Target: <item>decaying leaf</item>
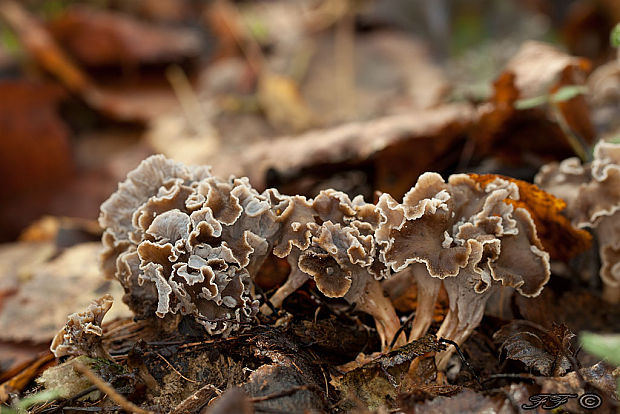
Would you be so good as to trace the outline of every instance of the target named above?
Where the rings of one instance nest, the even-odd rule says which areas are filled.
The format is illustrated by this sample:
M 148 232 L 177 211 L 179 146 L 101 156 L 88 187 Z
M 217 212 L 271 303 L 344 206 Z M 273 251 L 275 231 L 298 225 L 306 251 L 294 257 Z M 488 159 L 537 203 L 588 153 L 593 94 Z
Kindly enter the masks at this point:
M 514 409 L 510 403 L 505 398 L 489 397 L 471 390 L 467 389 L 456 395 L 448 397 L 439 397 L 416 406 L 415 411 L 416 414 L 449 413 L 483 413 L 510 414 L 514 413 Z
M 500 347 L 501 353 L 505 352 L 506 358 L 523 362 L 527 367 L 535 369 L 545 376 L 560 376 L 566 373 L 571 367 L 570 357 L 573 357 L 574 352 L 571 347 L 571 341 L 575 336 L 566 326 L 556 324 L 549 330 L 527 321 L 515 320 L 504 326 L 494 334 L 493 339 Z
M 5 241 L 12 240 L 18 234 L 19 230 L 42 213 L 51 194 L 70 179 L 75 171 L 70 147 L 68 127 L 58 114 L 58 107 L 65 94 L 62 89 L 54 85 L 37 82 L 23 81 L 1 81 L 0 86 L 0 128 L 2 136 L 0 140 L 0 174 L 3 178 L 3 190 L 0 196 L 0 240 Z
M 613 406 L 618 403 L 618 398 L 616 394 L 617 380 L 613 373 L 613 367 L 601 362 L 590 367 L 579 369 L 579 375 L 575 372 L 571 372 L 561 377 L 556 376 L 551 378 L 537 377 L 536 382 L 541 388 L 540 393 L 547 394 L 572 394 L 578 397 L 569 399 L 564 408 L 571 413 L 581 413 L 586 412 L 585 408 L 590 407 L 588 411 L 599 412 L 614 412 Z
M 444 350 L 445 346 L 441 345 L 433 335 L 428 335 L 404 346 L 363 364 L 348 364 L 347 371 L 343 376 L 332 376 L 331 383 L 351 401 L 361 400 L 371 409 L 386 405 L 397 398 L 399 391 L 399 385 L 408 373 L 411 363 L 417 357 L 428 355 Z
M 55 259 L 32 269 L 29 278 L 20 284 L 16 293 L 5 299 L 0 316 L 0 339 L 7 341 L 19 341 L 48 342 L 64 324 L 68 315 L 81 308 L 86 308 L 91 300 L 106 292 L 112 293 L 118 300 L 108 316 L 110 320 L 116 317 L 129 316 L 129 312 L 126 307 L 119 305 L 122 291 L 116 284 L 104 279 L 99 268 L 99 254 L 101 247 L 100 243 L 85 243 L 68 249 Z
M 302 131 L 307 129 L 315 122 L 313 118 L 315 117 L 305 103 L 300 93 L 299 87 L 294 80 L 288 77 L 266 71 L 258 78 L 257 98 L 261 107 L 270 123 L 276 128 L 285 130 Z
M 177 105 L 176 99 L 169 88 L 156 88 L 152 87 L 137 91 L 133 88 L 128 91 L 126 85 L 103 88 L 97 85 L 85 71 L 73 62 L 52 36 L 48 29 L 19 3 L 12 1 L 5 1 L 0 4 L 0 15 L 15 31 L 19 40 L 23 47 L 44 70 L 52 74 L 71 91 L 77 94 L 90 106 L 107 116 L 124 121 L 131 121 L 146 122 L 170 109 L 171 105 Z M 42 134 L 34 134 L 36 138 Z
M 573 135 L 578 136 L 577 141 L 590 143 L 594 141 L 595 131 L 587 109 L 586 98 L 583 94 L 577 94 L 565 100 L 548 98 L 553 94 L 568 86 L 580 87 L 584 84 L 591 65 L 587 59 L 571 56 L 545 43 L 530 41 L 523 44 L 519 51 L 507 64 L 504 71 L 494 82 L 494 94 L 490 101 L 478 108 L 479 118 L 478 128 L 473 133 L 478 148 L 484 153 L 495 150 L 507 157 L 521 156 L 529 152 L 542 156 L 554 158 L 562 153 L 583 152 L 583 148 L 575 148 Z M 522 103 L 526 100 L 539 103 L 528 110 L 518 110 L 518 103 Z
M 59 43 L 64 46 L 73 57 L 86 66 L 133 65 L 177 61 L 185 58 L 198 56 L 202 47 L 202 42 L 198 33 L 192 29 L 161 27 L 138 20 L 128 15 L 81 5 L 72 7 L 66 10 L 49 24 L 50 32 Z
M 407 114 L 390 116 L 366 122 L 349 123 L 328 130 L 314 131 L 295 137 L 283 137 L 255 144 L 245 149 L 240 159 L 237 151 L 234 156 L 239 161 L 232 163 L 223 153 L 212 160 L 214 169 L 220 175 L 229 173 L 248 176 L 255 187 L 264 188 L 267 184 L 267 172 L 272 171 L 271 175 L 277 175 L 285 182 L 290 182 L 301 173 L 310 174 L 313 168 L 333 174 L 339 165 L 351 169 L 352 165 L 369 163 L 376 164 L 376 179 L 380 181 L 378 189 L 388 192 L 397 197 L 410 188 L 419 174 L 426 170 L 438 156 L 449 149 L 451 145 L 472 121 L 473 111 L 471 105 L 453 104 Z M 417 153 L 419 157 L 418 162 L 411 160 Z M 325 166 L 336 167 L 326 171 Z M 423 147 L 426 151 L 418 151 Z
M 56 251 L 56 248 L 53 243 L 45 242 L 23 242 L 17 243 L 7 244 L 0 246 L 0 312 L 3 305 L 3 299 L 18 290 L 20 283 L 28 279 L 33 271 L 44 262 L 51 258 Z
M 20 391 L 49 366 L 54 363 L 54 358 L 51 353 L 47 353 L 44 355 L 39 357 L 19 372 L 15 373 L 11 378 L 0 385 L 0 403 L 3 403 L 7 401 L 11 393 L 15 393 Z
M 472 178 L 484 186 L 500 177 L 516 184 L 519 189 L 519 200 L 505 200 L 505 202 L 517 207 L 525 208 L 530 214 L 536 226 L 537 234 L 546 250 L 553 259 L 565 261 L 586 250 L 590 247 L 592 238 L 591 234 L 585 230 L 574 227 L 562 213 L 566 206 L 566 202 L 540 189 L 536 185 L 508 177 L 491 174 L 482 175 L 470 174 Z
M 588 290 L 574 289 L 564 292 L 557 292 L 553 289 L 545 289 L 540 296 L 534 298 L 516 297 L 515 301 L 518 309 L 523 318 L 536 323 L 550 329 L 552 321 L 565 324 L 574 332 L 578 332 L 586 330 L 604 332 L 617 330 L 620 325 L 620 304 L 607 304 L 601 306 L 601 297 Z
M 230 413 L 245 414 L 254 414 L 254 409 L 248 396 L 240 387 L 233 387 L 226 391 L 211 404 L 200 411 L 200 414 L 226 414 Z

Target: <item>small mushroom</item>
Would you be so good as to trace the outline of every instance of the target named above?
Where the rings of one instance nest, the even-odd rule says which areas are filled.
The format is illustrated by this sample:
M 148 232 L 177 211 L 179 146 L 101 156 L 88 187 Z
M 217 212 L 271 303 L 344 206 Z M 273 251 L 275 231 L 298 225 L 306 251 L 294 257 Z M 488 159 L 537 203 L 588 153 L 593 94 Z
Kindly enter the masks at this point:
M 603 298 L 612 303 L 620 303 L 620 144 L 600 141 L 593 150 L 594 159 L 591 163 L 582 165 L 577 158 L 571 158 L 558 163 L 552 163 L 542 167 L 535 180 L 537 184 L 547 191 L 565 200 L 568 206 L 566 212 L 576 227 L 592 229 L 597 237 L 602 265 L 599 273 L 604 287 Z
M 101 358 L 112 359 L 103 346 L 101 340 L 103 330 L 101 326 L 103 319 L 113 304 L 113 297 L 107 294 L 102 297 L 94 301 L 89 306 L 85 311 L 76 313 L 69 315 L 68 320 L 64 327 L 56 335 L 53 339 L 50 348 L 51 352 L 58 358 L 65 356 L 76 356 L 85 355 L 94 358 Z

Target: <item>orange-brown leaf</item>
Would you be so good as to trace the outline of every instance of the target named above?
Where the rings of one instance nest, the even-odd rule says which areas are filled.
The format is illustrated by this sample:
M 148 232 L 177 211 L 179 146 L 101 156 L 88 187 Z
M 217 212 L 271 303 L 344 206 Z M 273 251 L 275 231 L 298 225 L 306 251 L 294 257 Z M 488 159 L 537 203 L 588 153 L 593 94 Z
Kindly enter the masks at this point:
M 542 190 L 535 185 L 527 182 L 499 175 L 489 174 L 482 175 L 474 174 L 468 174 L 483 187 L 497 178 L 501 178 L 514 183 L 519 187 L 520 200 L 504 200 L 516 207 L 523 207 L 530 213 L 536 226 L 538 236 L 543 246 L 553 259 L 565 261 L 586 250 L 590 247 L 592 239 L 590 233 L 584 230 L 575 228 L 561 212 L 567 207 L 564 201 Z

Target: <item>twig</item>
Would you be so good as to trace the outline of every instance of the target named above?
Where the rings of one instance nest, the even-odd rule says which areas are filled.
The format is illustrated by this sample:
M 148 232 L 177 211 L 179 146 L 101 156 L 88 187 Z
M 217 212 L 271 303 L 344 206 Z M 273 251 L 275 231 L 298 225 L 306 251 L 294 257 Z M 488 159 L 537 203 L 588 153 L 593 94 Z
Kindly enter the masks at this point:
M 206 404 L 210 398 L 212 398 L 216 394 L 218 395 L 222 393 L 219 389 L 211 384 L 207 384 L 195 392 L 176 406 L 176 407 L 169 412 L 169 414 L 183 414 L 196 411 Z
M 196 381 L 186 377 L 171 364 L 164 356 L 157 352 L 154 352 L 154 354 L 161 358 L 170 368 L 182 378 L 186 380 L 187 381 L 197 384 L 198 382 Z
M 388 348 L 388 351 L 392 350 L 396 342 L 398 337 L 399 337 L 406 327 L 411 321 L 415 315 L 415 312 L 412 312 L 407 318 L 401 325 L 392 339 Z
M 444 343 L 449 344 L 455 347 L 455 349 L 460 358 L 467 368 L 472 374 L 477 384 L 482 388 L 482 384 L 477 374 L 472 366 L 471 366 L 461 350 L 458 344 L 450 339 L 440 338 L 438 343 Z
M 64 401 L 63 401 L 56 406 L 52 408 L 54 412 L 58 412 L 64 408 L 64 407 L 73 402 L 85 396 L 98 389 L 97 387 L 93 385 L 93 386 L 89 387 L 86 389 L 72 396 L 68 399 Z
M 115 390 L 111 385 L 103 380 L 98 376 L 89 368 L 83 364 L 77 361 L 73 361 L 73 367 L 86 377 L 87 379 L 101 391 L 106 394 L 123 409 L 129 412 L 139 414 L 155 414 L 154 412 L 142 409 L 129 401 Z
M 482 383 L 486 383 L 494 380 L 503 379 L 509 379 L 527 381 L 533 383 L 535 382 L 535 377 L 527 374 L 519 374 L 505 373 L 503 374 L 491 374 L 486 378 L 482 380 Z

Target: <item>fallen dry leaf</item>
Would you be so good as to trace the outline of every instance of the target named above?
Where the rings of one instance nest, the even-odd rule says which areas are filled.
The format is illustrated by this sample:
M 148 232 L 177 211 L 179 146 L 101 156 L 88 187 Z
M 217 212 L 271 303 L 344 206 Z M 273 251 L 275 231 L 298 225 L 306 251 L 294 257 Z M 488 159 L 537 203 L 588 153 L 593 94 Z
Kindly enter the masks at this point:
M 257 98 L 262 110 L 269 121 L 276 129 L 283 130 L 291 130 L 297 132 L 305 130 L 312 126 L 314 122 L 314 116 L 310 111 L 300 94 L 299 87 L 293 79 L 267 71 L 263 71 L 258 79 L 257 92 Z
M 39 357 L 34 361 L 26 364 L 20 368 L 19 372 L 14 372 L 11 378 L 0 384 L 0 403 L 6 402 L 10 396 L 11 393 L 17 393 L 21 391 L 34 379 L 38 376 L 48 367 L 55 363 L 55 358 L 48 350 L 44 355 Z
M 99 253 L 101 249 L 100 243 L 84 243 L 68 249 L 52 261 L 35 267 L 27 280 L 20 284 L 16 293 L 6 298 L 0 314 L 0 340 L 9 341 L 29 341 L 37 343 L 49 341 L 64 324 L 68 315 L 79 309 L 87 307 L 92 300 L 106 292 L 112 293 L 116 298 L 114 306 L 108 315 L 109 320 L 130 315 L 129 311 L 122 303 L 121 299 L 123 292 L 119 285 L 104 279 L 99 268 Z
M 515 410 L 507 399 L 499 397 L 489 397 L 468 389 L 466 389 L 461 392 L 453 396 L 447 397 L 438 397 L 434 399 L 415 406 L 415 414 L 421 414 L 444 413 L 455 413 L 459 412 L 466 413 L 478 413 L 513 414 Z
M 428 335 L 388 353 L 372 359 L 367 355 L 362 358 L 358 356 L 357 360 L 339 367 L 341 371 L 346 370 L 343 375 L 332 375 L 331 383 L 348 399 L 352 401 L 360 400 L 372 410 L 385 405 L 391 400 L 395 400 L 399 393 L 400 384 L 403 378 L 409 375 L 409 367 L 416 357 L 429 356 L 446 348 L 440 344 L 433 335 Z M 435 375 L 437 371 L 435 367 L 432 371 Z M 431 358 L 434 366 L 434 358 Z
M 529 368 L 533 368 L 545 376 L 562 376 L 572 367 L 569 359 L 574 353 L 571 347 L 571 340 L 576 336 L 564 325 L 555 323 L 550 331 L 528 321 L 515 320 L 503 326 L 492 338 L 496 344 L 500 345 L 500 351 L 506 358 L 523 362 Z
M 479 151 L 485 154 L 495 150 L 509 160 L 530 152 L 551 159 L 559 159 L 574 155 L 575 148 L 568 144 L 574 133 L 585 143 L 592 143 L 596 137 L 584 94 L 577 94 L 567 99 L 555 102 L 561 117 L 559 120 L 542 98 L 541 104 L 529 109 L 519 110 L 516 106 L 518 100 L 544 97 L 557 91 L 564 86 L 584 85 L 591 66 L 590 62 L 586 59 L 568 55 L 552 46 L 541 42 L 530 41 L 523 44 L 519 51 L 508 63 L 493 85 L 493 95 L 489 102 L 478 107 L 479 120 L 477 127 L 472 133 Z M 562 121 L 567 124 L 568 131 L 561 125 Z
M 474 114 L 471 106 L 464 104 L 453 104 L 411 113 L 380 118 L 372 121 L 345 124 L 331 129 L 309 132 L 296 137 L 282 137 L 254 144 L 246 148 L 239 158 L 238 150 L 231 154 L 221 154 L 211 160 L 215 171 L 222 175 L 231 173 L 248 176 L 255 187 L 264 188 L 267 183 L 267 171 L 271 169 L 285 177 L 294 176 L 303 172 L 307 173 L 314 167 L 324 171 L 326 166 L 346 165 L 346 169 L 351 169 L 353 165 L 371 162 L 376 165 L 379 190 L 386 191 L 396 188 L 404 192 L 402 181 L 408 181 L 408 190 L 419 174 L 427 169 L 437 158 L 431 154 L 439 154 L 449 149 L 454 140 L 470 125 Z M 399 143 L 398 151 L 383 153 Z M 392 192 L 392 196 L 399 197 L 398 191 Z M 410 157 L 420 155 L 415 161 Z M 401 177 L 404 170 L 406 177 Z M 234 157 L 234 162 L 228 157 Z
M 71 153 L 68 127 L 58 114 L 58 107 L 65 94 L 59 86 L 26 81 L 1 81 L 0 86 L 0 129 L 2 136 L 0 140 L 0 174 L 3 178 L 3 190 L 0 196 L 0 242 L 14 239 L 22 228 L 41 213 L 41 207 L 57 189 L 63 186 L 74 174 L 74 165 Z
M 0 311 L 4 305 L 4 299 L 18 290 L 21 283 L 29 278 L 32 273 L 41 265 L 55 254 L 57 250 L 55 245 L 50 242 L 20 242 L 0 245 Z
M 48 29 L 19 3 L 10 0 L 0 3 L 0 15 L 16 33 L 19 41 L 28 53 L 43 69 L 52 74 L 71 91 L 79 95 L 86 103 L 106 116 L 123 121 L 136 122 L 146 122 L 178 105 L 176 98 L 169 87 L 147 87 L 143 89 L 133 87 L 128 90 L 126 85 L 100 87 L 77 65 L 70 58 L 54 39 Z
M 530 214 L 536 226 L 537 235 L 546 250 L 550 255 L 552 259 L 566 261 L 591 247 L 592 235 L 585 230 L 575 228 L 561 212 L 566 208 L 566 202 L 542 190 L 534 184 L 508 177 L 491 174 L 482 175 L 474 174 L 468 174 L 484 187 L 498 177 L 515 183 L 519 189 L 519 200 L 504 200 L 516 207 L 525 208 Z
M 585 410 L 581 403 L 592 404 L 592 412 L 614 412 L 614 405 L 618 403 L 618 399 L 616 394 L 617 384 L 612 367 L 602 362 L 600 362 L 590 367 L 580 369 L 579 372 L 584 381 L 575 372 L 571 372 L 564 376 L 548 378 L 540 377 L 536 379 L 536 383 L 541 386 L 541 393 L 548 394 L 572 394 L 577 395 L 577 398 L 570 398 L 567 403 L 562 407 L 570 413 L 583 413 L 591 410 Z M 588 394 L 595 394 L 585 401 L 579 399 Z
M 79 5 L 69 8 L 49 23 L 48 27 L 55 40 L 80 63 L 85 66 L 110 66 L 129 67 L 145 64 L 177 62 L 183 59 L 198 56 L 202 50 L 202 39 L 196 31 L 188 28 L 177 28 L 160 26 L 135 19 L 126 14 Z

